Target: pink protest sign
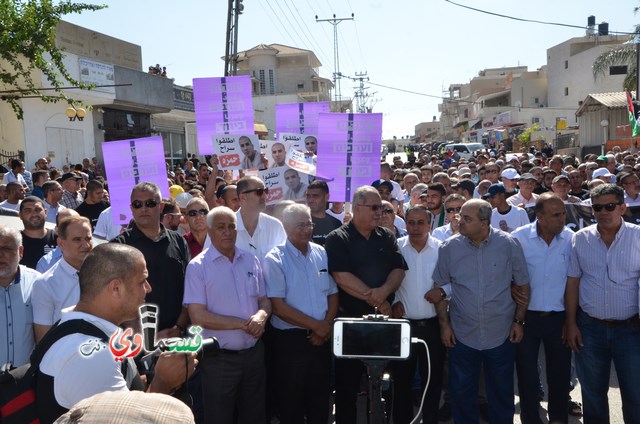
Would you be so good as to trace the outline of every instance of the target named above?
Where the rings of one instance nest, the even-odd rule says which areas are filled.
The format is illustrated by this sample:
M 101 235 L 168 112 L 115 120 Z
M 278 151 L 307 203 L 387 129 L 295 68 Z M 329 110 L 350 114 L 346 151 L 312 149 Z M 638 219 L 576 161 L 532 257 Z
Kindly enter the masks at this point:
M 348 113 L 320 113 L 319 118 L 318 139 L 323 142 L 318 143 L 317 167 L 316 174 L 317 178 L 325 180 L 330 187 L 330 200 L 351 202 L 353 194 L 358 187 L 365 185 L 369 185 L 380 176 L 380 151 L 382 131 L 382 114 Z
M 159 186 L 164 199 L 169 196 L 166 167 L 162 136 L 143 138 L 102 143 L 102 147 L 106 173 L 108 179 L 113 221 L 115 225 L 127 225 L 132 218 L 130 207 L 130 196 L 132 188 L 140 182 L 152 182 Z
M 253 119 L 253 110 L 250 76 L 236 76 L 234 77 L 210 78 L 194 78 L 193 81 L 196 124 L 198 135 L 198 150 L 201 155 L 207 155 L 215 153 L 213 142 L 214 136 L 234 134 L 247 135 L 254 134 Z
M 276 130 L 278 134 L 283 133 L 312 134 L 317 134 L 318 126 L 318 117 L 320 113 L 326 113 L 330 112 L 330 102 L 308 102 L 306 103 L 276 104 Z

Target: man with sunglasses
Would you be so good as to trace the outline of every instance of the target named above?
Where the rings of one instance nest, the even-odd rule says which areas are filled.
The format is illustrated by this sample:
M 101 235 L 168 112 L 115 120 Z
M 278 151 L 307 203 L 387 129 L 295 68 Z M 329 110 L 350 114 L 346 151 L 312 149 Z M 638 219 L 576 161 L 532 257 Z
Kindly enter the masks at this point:
M 186 209 L 186 219 L 189 225 L 190 231 L 183 235 L 188 245 L 191 257 L 194 258 L 202 252 L 207 235 L 207 226 L 206 217 L 209 211 L 209 207 L 207 203 L 204 199 L 196 197 L 190 200 Z
M 339 288 L 340 317 L 357 317 L 377 311 L 390 316 L 394 293 L 403 279 L 407 266 L 398 247 L 395 237 L 390 231 L 379 226 L 383 208 L 380 195 L 376 189 L 370 186 L 364 186 L 357 189 L 353 197 L 353 217 L 351 221 L 329 234 L 325 243 L 330 271 Z M 351 424 L 357 422 L 356 400 L 361 375 L 364 371 L 364 365 L 360 360 L 336 359 L 336 424 Z
M 148 280 L 153 290 L 147 294 L 146 302 L 156 304 L 160 311 L 157 326 L 158 331 L 155 337 L 159 340 L 170 337 L 180 337 L 187 326 L 189 321 L 186 309 L 182 307 L 182 300 L 184 292 L 184 284 L 185 268 L 191 258 L 186 240 L 176 231 L 169 230 L 161 223 L 162 201 L 159 187 L 153 183 L 143 182 L 133 187 L 131 194 L 131 211 L 133 215 L 133 219 L 128 229 L 110 241 L 135 247 L 143 253 L 149 274 Z
M 273 247 L 286 243 L 286 234 L 281 222 L 265 213 L 266 203 L 269 190 L 265 187 L 264 183 L 259 177 L 247 176 L 240 179 L 236 186 L 241 208 L 236 212 L 237 220 L 237 233 L 236 246 L 252 253 L 261 261 L 267 254 Z
M 449 238 L 459 233 L 459 224 L 458 215 L 463 205 L 467 200 L 462 195 L 456 194 L 451 194 L 444 200 L 444 209 L 446 213 L 446 218 L 449 222 L 443 226 L 436 228 L 430 236 L 434 239 L 443 242 Z
M 566 313 L 563 335 L 565 342 L 574 352 L 578 377 L 581 382 L 584 419 L 585 423 L 609 423 L 608 393 L 611 362 L 613 361 L 616 371 L 622 399 L 622 409 L 625 422 L 640 422 L 640 390 L 636 387 L 640 377 L 640 324 L 638 298 L 638 283 L 640 275 L 640 226 L 623 221 L 622 217 L 626 210 L 623 189 L 612 184 L 602 184 L 591 191 L 591 201 L 596 224 L 582 229 L 575 233 L 572 240 L 572 252 L 564 298 Z

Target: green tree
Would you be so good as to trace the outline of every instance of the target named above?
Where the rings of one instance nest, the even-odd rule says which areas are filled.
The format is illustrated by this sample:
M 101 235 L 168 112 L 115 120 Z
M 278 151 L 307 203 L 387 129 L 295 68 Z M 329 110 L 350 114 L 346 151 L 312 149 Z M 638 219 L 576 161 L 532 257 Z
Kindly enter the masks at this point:
M 19 100 L 24 97 L 39 97 L 42 101 L 51 102 L 65 101 L 71 104 L 76 103 L 60 89 L 66 84 L 89 90 L 93 85 L 83 84 L 71 77 L 63 63 L 64 52 L 55 46 L 56 27 L 63 15 L 82 12 L 86 10 L 94 11 L 107 7 L 103 5 L 93 5 L 73 2 L 69 0 L 63 1 L 41 0 L 0 0 L 0 100 L 7 102 L 12 108 L 19 119 L 23 119 L 23 111 Z M 33 73 L 41 70 L 44 76 L 54 90 L 42 90 L 33 79 Z
M 531 143 L 531 138 L 532 134 L 540 129 L 540 126 L 537 124 L 533 124 L 532 126 L 525 129 L 518 137 L 518 139 L 522 148 L 528 149 Z

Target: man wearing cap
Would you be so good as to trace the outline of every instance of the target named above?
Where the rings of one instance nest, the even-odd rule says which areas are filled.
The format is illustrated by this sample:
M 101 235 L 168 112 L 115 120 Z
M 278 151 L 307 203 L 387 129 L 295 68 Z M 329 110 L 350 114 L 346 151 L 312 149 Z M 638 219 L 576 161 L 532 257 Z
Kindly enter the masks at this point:
M 632 173 L 622 173 L 618 175 L 618 180 L 620 184 L 624 190 L 625 194 L 624 201 L 627 207 L 636 206 L 640 206 L 640 178 L 636 174 Z
M 507 201 L 508 205 L 524 208 L 535 206 L 536 199 L 539 198 L 537 194 L 533 193 L 537 179 L 532 173 L 524 173 L 518 181 L 519 190 L 517 194 L 508 198 Z
M 482 200 L 487 200 L 493 208 L 491 219 L 491 227 L 510 233 L 520 227 L 530 223 L 528 215 L 524 209 L 514 206 L 509 205 L 505 198 L 505 189 L 503 185 L 498 183 L 490 186 L 486 194 L 482 196 Z
M 393 202 L 392 191 L 393 193 L 393 188 L 392 181 L 381 179 L 374 181 L 371 185 L 376 189 L 377 189 L 380 196 L 383 201 Z M 402 230 L 406 230 L 406 225 L 404 221 L 398 216 L 394 214 L 394 224 L 397 228 Z
M 59 203 L 68 208 L 76 209 L 83 201 L 82 195 L 79 193 L 80 185 L 83 180 L 81 176 L 71 172 L 67 172 L 61 177 L 60 182 L 63 188 L 62 198 Z
M 571 189 L 569 177 L 565 175 L 558 175 L 553 179 L 551 187 L 554 194 L 556 194 L 563 202 L 574 203 L 578 203 L 582 200 L 575 196 L 569 195 L 570 187 Z
M 501 181 L 505 188 L 505 198 L 510 198 L 518 193 L 517 184 L 520 178 L 520 176 L 515 168 L 507 168 L 502 171 L 501 176 Z
M 607 168 L 603 167 L 593 170 L 592 179 L 599 179 L 603 181 L 608 184 L 612 181 L 613 174 L 609 172 Z

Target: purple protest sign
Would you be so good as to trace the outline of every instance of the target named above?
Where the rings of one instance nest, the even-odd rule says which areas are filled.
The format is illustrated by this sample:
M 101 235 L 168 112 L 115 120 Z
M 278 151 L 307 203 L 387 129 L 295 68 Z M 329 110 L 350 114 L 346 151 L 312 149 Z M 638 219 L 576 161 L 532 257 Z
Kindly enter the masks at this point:
M 251 91 L 251 82 L 249 76 L 236 76 L 232 77 L 212 78 L 194 78 L 193 82 L 196 123 L 198 138 L 198 150 L 201 155 L 208 155 L 214 153 L 213 139 L 214 135 L 243 134 L 247 135 L 254 134 L 253 118 L 253 109 Z
M 113 221 L 115 225 L 127 225 L 132 217 L 130 209 L 130 196 L 132 188 L 140 182 L 152 182 L 159 186 L 163 197 L 169 197 L 166 167 L 162 137 L 157 136 L 153 137 L 109 142 L 102 143 L 102 147 L 106 173 L 108 179 Z
M 278 134 L 283 133 L 312 134 L 317 134 L 318 126 L 318 117 L 320 113 L 326 113 L 330 112 L 330 102 L 309 102 L 306 103 L 276 104 L 276 130 Z
M 330 200 L 339 201 L 351 202 L 353 194 L 358 187 L 370 184 L 380 177 L 380 151 L 382 131 L 382 114 L 374 114 L 320 113 L 319 118 L 318 139 L 323 141 L 318 144 L 317 167 L 317 177 L 326 181 L 330 189 Z

